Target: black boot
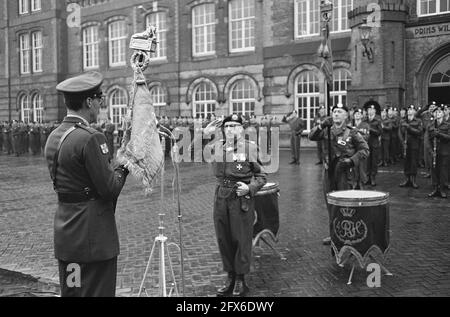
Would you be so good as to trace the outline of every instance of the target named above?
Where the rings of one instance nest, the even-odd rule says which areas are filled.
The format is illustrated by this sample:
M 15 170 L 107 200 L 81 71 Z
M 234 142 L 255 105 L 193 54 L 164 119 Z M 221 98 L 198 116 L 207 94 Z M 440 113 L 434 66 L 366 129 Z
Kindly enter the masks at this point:
M 440 188 L 440 197 L 446 199 L 447 197 L 447 195 L 445 191 L 445 187 L 441 187 L 443 188 Z
M 411 179 L 411 185 L 414 189 L 418 189 L 419 187 L 416 182 L 416 176 L 414 175 L 410 177 Z
M 399 184 L 399 187 L 407 187 L 411 186 L 411 178 L 409 175 L 406 180 L 403 183 Z
M 229 272 L 224 286 L 218 289 L 217 293 L 217 297 L 220 297 L 231 296 L 234 288 L 235 286 L 236 276 L 234 272 Z
M 431 197 L 429 198 L 433 197 L 440 196 L 440 192 L 438 186 L 434 186 L 433 188 L 433 192 L 429 194 L 428 193 L 428 197 Z
M 238 297 L 243 297 L 249 292 L 249 288 L 247 286 L 245 282 L 244 275 L 237 275 L 233 291 L 233 296 Z
M 374 175 L 372 176 L 371 177 L 371 181 L 370 185 L 373 187 L 377 186 L 376 185 L 376 176 Z

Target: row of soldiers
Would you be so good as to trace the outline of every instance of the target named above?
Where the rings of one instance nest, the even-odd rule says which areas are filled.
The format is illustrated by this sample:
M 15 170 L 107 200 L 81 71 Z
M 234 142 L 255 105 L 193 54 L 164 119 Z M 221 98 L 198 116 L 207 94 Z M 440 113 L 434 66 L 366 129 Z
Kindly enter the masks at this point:
M 424 162 L 423 166 L 431 173 L 433 192 L 428 196 L 432 197 L 436 196 L 446 198 L 446 189 L 449 189 L 450 170 L 449 166 L 450 160 L 450 106 L 441 104 L 432 103 L 419 109 L 412 105 L 399 111 L 394 108 L 385 109 L 378 113 L 376 107 L 372 106 L 365 110 L 361 109 L 354 109 L 348 114 L 350 115 L 348 124 L 360 133 L 369 146 L 369 156 L 354 168 L 354 189 L 363 189 L 365 185 L 376 186 L 376 176 L 380 165 L 386 166 L 390 163 L 394 163 L 400 158 L 404 158 L 404 172 L 407 179 L 398 186 L 405 187 L 419 188 L 416 181 L 418 167 Z M 315 126 L 322 124 L 326 117 L 322 108 L 315 120 Z M 318 142 L 319 158 L 323 160 L 323 144 Z

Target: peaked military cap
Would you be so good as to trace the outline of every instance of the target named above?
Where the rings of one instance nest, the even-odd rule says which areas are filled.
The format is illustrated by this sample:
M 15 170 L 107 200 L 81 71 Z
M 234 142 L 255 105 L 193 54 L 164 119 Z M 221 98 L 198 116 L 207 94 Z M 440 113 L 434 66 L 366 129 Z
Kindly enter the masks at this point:
M 243 124 L 243 120 L 241 116 L 236 114 L 232 114 L 224 119 L 222 125 L 223 127 L 228 122 L 235 122 L 240 124 L 241 125 Z
M 103 82 L 103 77 L 100 73 L 91 71 L 92 72 L 87 72 L 77 76 L 67 79 L 56 86 L 57 91 L 64 93 L 71 94 L 89 94 L 87 93 L 97 94 L 101 92 L 100 87 Z
M 341 104 L 336 104 L 338 105 L 333 106 L 332 111 L 334 111 L 336 109 L 341 109 L 346 111 L 347 112 L 349 111 L 347 107 L 345 105 Z

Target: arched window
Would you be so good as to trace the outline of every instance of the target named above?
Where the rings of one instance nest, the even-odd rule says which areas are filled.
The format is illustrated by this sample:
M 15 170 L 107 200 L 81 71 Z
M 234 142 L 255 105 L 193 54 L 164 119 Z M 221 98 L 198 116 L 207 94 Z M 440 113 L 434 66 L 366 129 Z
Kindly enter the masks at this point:
M 157 37 L 158 41 L 157 50 L 153 55 L 154 58 L 160 58 L 162 59 L 167 57 L 167 14 L 168 13 L 164 12 L 151 13 L 153 14 L 148 15 L 146 21 L 147 27 L 151 25 L 157 27 Z
M 442 60 L 434 67 L 430 80 L 430 87 L 435 87 L 450 86 L 450 55 L 447 56 L 447 57 Z
M 165 114 L 165 110 L 164 108 L 167 104 L 166 98 L 166 94 L 161 86 L 155 86 L 150 90 L 151 100 L 153 105 L 155 109 L 155 113 L 158 117 Z
M 201 82 L 195 89 L 193 93 L 193 116 L 197 118 L 197 115 L 202 116 L 205 118 L 209 115 L 213 114 L 215 112 L 216 106 L 217 95 L 211 84 L 206 82 Z
M 40 123 L 44 122 L 43 121 L 43 115 L 44 111 L 43 106 L 43 100 L 41 95 L 37 93 L 32 96 L 32 105 L 33 121 Z
M 331 107 L 338 104 L 347 105 L 347 91 L 348 87 L 351 83 L 351 76 L 350 72 L 345 69 L 336 69 L 333 74 L 333 87 L 330 93 L 331 101 Z
M 123 89 L 117 88 L 111 93 L 110 100 L 110 116 L 112 120 L 112 123 L 116 126 L 116 130 L 122 123 L 122 118 L 126 116 L 127 110 L 127 97 L 126 93 Z
M 31 110 L 30 106 L 29 97 L 28 95 L 22 95 L 19 100 L 21 112 L 21 117 L 23 122 L 28 123 L 32 122 L 31 121 Z
M 236 114 L 249 115 L 249 116 L 254 115 L 256 101 L 255 96 L 255 91 L 253 86 L 248 80 L 242 79 L 244 80 L 238 80 L 232 87 L 230 91 L 231 96 L 230 97 L 231 108 L 231 112 Z
M 319 104 L 320 91 L 319 86 L 319 80 L 317 74 L 313 71 L 305 71 L 300 73 L 296 79 L 296 96 L 295 100 L 296 104 L 296 108 L 298 111 L 300 119 L 301 117 L 307 124 L 307 131 L 310 131 L 313 126 L 313 121 L 316 114 L 318 112 Z

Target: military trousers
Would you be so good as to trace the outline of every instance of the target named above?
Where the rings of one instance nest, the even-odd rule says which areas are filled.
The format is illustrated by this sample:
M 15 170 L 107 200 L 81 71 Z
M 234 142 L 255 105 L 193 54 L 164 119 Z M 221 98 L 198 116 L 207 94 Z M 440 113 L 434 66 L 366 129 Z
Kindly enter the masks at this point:
M 376 176 L 378 171 L 378 165 L 379 151 L 381 149 L 377 146 L 378 147 L 374 147 L 370 146 L 369 151 L 370 149 L 369 155 L 367 159 L 367 175 L 370 176 Z
M 406 157 L 404 163 L 404 172 L 406 176 L 415 176 L 417 175 L 419 160 L 419 153 L 420 149 L 419 148 L 413 149 L 409 147 L 407 147 L 406 152 Z
M 301 136 L 297 135 L 294 133 L 292 133 L 291 136 L 291 147 L 292 159 L 298 162 L 300 162 L 300 152 L 301 140 Z
M 382 139 L 381 142 L 381 158 L 383 162 L 387 162 L 392 159 L 393 162 L 394 155 L 393 157 L 393 153 L 389 152 L 391 151 L 391 139 Z
M 439 152 L 436 157 L 436 166 L 433 168 L 432 166 L 432 185 L 435 186 L 442 186 L 446 185 L 448 181 L 450 155 L 441 155 Z
M 61 297 L 115 297 L 117 268 L 117 257 L 106 261 L 87 263 L 70 263 L 59 260 L 59 273 L 61 293 Z
M 217 186 L 214 201 L 214 206 L 213 217 L 217 241 L 223 264 L 224 271 L 229 273 L 234 272 L 237 274 L 248 274 L 250 271 L 253 236 L 253 226 L 255 221 L 254 198 L 237 197 L 236 193 L 227 188 Z

